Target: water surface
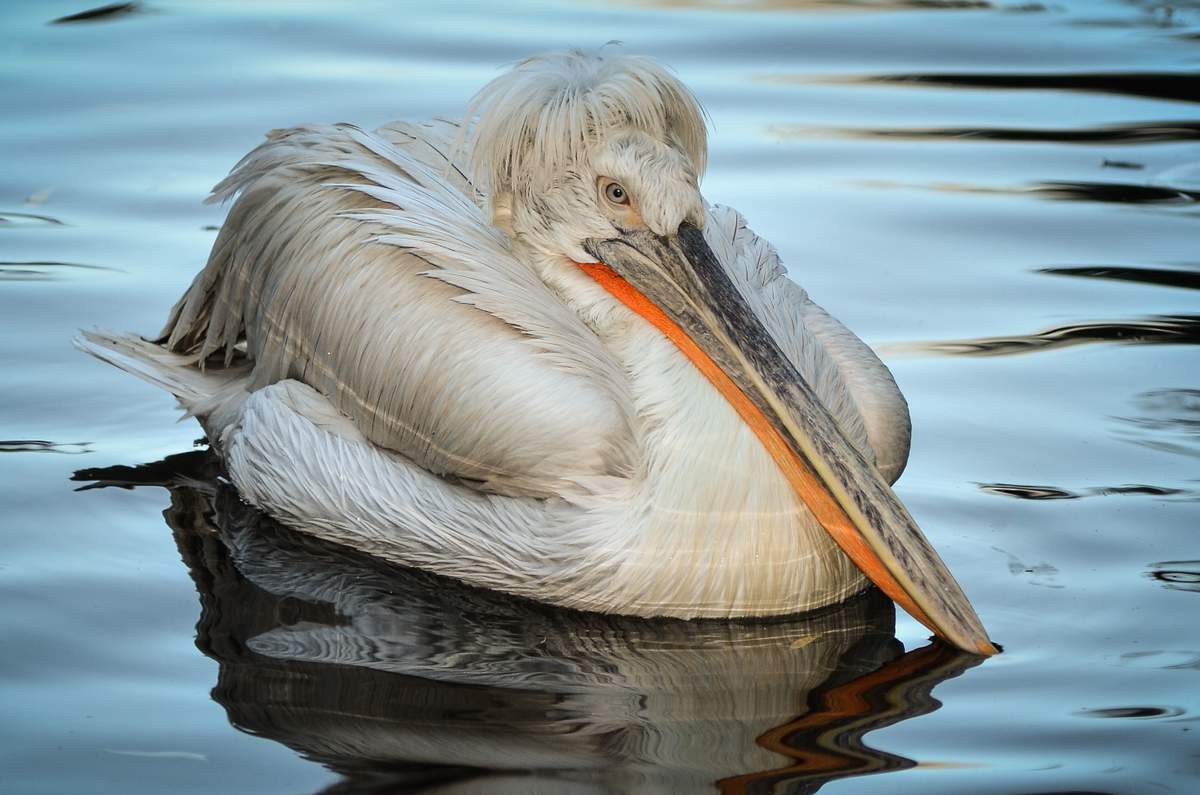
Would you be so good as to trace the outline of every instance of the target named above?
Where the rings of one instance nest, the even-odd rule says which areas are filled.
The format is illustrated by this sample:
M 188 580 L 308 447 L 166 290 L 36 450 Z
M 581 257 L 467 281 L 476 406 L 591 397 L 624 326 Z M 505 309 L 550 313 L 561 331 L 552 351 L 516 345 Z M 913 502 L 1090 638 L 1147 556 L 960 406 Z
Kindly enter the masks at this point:
M 0 466 L 4 484 L 0 522 L 1 790 L 16 793 L 294 793 L 459 792 L 1186 793 L 1200 790 L 1200 356 L 1200 5 L 1193 2 L 859 0 L 461 5 L 419 10 L 390 3 L 158 2 L 50 24 L 88 9 L 86 2 L 10 3 L 0 9 Z M 74 330 L 96 326 L 153 333 L 204 259 L 224 213 L 200 199 L 267 130 L 296 123 L 458 117 L 469 95 L 507 63 L 531 52 L 614 40 L 670 63 L 706 104 L 714 126 L 706 196 L 737 207 L 779 248 L 795 279 L 884 355 L 913 407 L 914 454 L 897 490 L 959 578 L 1005 654 L 979 664 L 929 641 L 922 626 L 871 597 L 810 618 L 745 625 L 638 622 L 546 610 L 384 567 L 291 534 L 241 507 L 194 444 L 201 430 L 178 417 L 168 395 L 72 351 Z

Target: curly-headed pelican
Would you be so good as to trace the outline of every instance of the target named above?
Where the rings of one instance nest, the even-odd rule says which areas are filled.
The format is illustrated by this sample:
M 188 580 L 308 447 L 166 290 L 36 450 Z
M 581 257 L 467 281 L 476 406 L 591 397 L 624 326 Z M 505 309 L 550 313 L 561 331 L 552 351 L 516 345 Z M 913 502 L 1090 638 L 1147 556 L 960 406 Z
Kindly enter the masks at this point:
M 572 52 L 527 59 L 482 89 L 468 109 L 469 125 L 392 123 L 370 133 L 350 125 L 308 126 L 273 132 L 215 188 L 213 200 L 236 199 L 206 265 L 174 309 L 158 341 L 96 331 L 79 340 L 85 350 L 168 389 L 202 422 L 244 499 L 292 525 L 388 559 L 490 588 L 572 608 L 643 616 L 742 617 L 797 613 L 837 603 L 874 582 L 921 622 L 960 647 L 986 655 L 995 651 L 962 591 L 889 487 L 905 466 L 909 442 L 908 409 L 889 372 L 869 348 L 789 282 L 775 252 L 732 209 L 707 205 L 698 188 L 707 156 L 701 106 L 678 80 L 649 58 Z

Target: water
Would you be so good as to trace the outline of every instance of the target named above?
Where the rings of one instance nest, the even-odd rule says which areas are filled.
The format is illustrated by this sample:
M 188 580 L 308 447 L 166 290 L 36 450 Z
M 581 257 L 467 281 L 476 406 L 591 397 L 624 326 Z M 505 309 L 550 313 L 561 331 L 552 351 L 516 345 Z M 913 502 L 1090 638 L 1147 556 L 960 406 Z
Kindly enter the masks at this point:
M 8 3 L 0 11 L 0 355 L 2 359 L 0 565 L 0 789 L 7 793 L 659 792 L 990 793 L 1200 791 L 1200 546 L 1196 535 L 1200 478 L 1200 306 L 1200 5 L 1194 3 L 854 0 L 473 5 L 422 11 L 385 3 L 159 2 L 89 20 L 48 25 L 87 6 L 70 2 Z M 95 326 L 153 332 L 207 254 L 223 212 L 199 199 L 267 129 L 307 121 L 380 122 L 459 114 L 467 97 L 506 63 L 531 52 L 615 40 L 669 62 L 707 104 L 714 127 L 707 197 L 740 208 L 816 298 L 883 353 L 913 407 L 914 449 L 898 491 L 960 579 L 1005 654 L 980 664 L 929 642 L 919 624 L 872 599 L 812 618 L 746 626 L 653 624 L 544 610 L 380 567 L 272 527 L 216 485 L 202 452 L 105 478 L 171 486 L 76 490 L 75 470 L 145 464 L 191 450 L 199 427 L 177 422 L 171 398 L 71 350 L 74 329 Z

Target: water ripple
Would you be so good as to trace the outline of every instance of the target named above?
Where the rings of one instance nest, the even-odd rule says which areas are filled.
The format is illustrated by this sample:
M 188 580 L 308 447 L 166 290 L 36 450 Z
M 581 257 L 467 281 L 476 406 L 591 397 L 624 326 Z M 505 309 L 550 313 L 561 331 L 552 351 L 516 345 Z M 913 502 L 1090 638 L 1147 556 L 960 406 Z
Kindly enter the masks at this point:
M 1120 655 L 1120 663 L 1124 666 L 1139 668 L 1153 668 L 1165 670 L 1193 670 L 1200 671 L 1200 651 L 1190 650 L 1147 650 L 1149 651 L 1128 652 Z
M 835 136 L 866 139 L 879 138 L 917 141 L 928 140 L 1058 143 L 1085 145 L 1123 145 L 1200 140 L 1200 122 L 1184 121 L 1147 121 L 1138 123 L 1110 125 L 1089 128 L 1043 129 L 994 127 L 875 128 L 822 127 L 803 125 L 773 125 L 767 129 L 771 135 L 781 138 L 791 138 L 817 136 Z
M 1137 319 L 1084 322 L 1055 327 L 1029 334 L 927 342 L 893 344 L 879 347 L 890 354 L 935 354 L 957 356 L 1000 356 L 1022 354 L 1092 343 L 1153 344 L 1200 344 L 1200 315 L 1165 315 Z
M 75 480 L 94 479 L 105 485 L 165 485 L 171 490 L 171 507 L 164 514 L 201 598 L 196 645 L 220 664 L 213 695 L 236 728 L 282 743 L 344 775 L 346 792 L 365 779 L 389 784 L 388 791 L 411 791 L 396 771 L 451 777 L 466 763 L 482 785 L 517 773 L 549 784 L 542 791 L 560 791 L 553 779 L 563 772 L 612 771 L 613 776 L 652 775 L 663 791 L 697 791 L 750 792 L 819 788 L 824 782 L 856 775 L 913 768 L 915 760 L 869 747 L 862 735 L 939 709 L 931 690 L 981 662 L 938 642 L 905 653 L 893 636 L 894 607 L 876 592 L 806 616 L 751 622 L 657 621 L 556 610 L 397 567 L 285 528 L 242 502 L 232 489 L 215 478 L 216 458 L 208 453 L 189 453 L 141 466 L 81 471 Z
M 1096 496 L 1118 496 L 1195 497 L 1200 496 L 1199 491 L 1141 484 L 1131 484 L 1107 487 L 1091 487 L 1079 490 L 1072 490 L 1046 485 L 1002 483 L 977 483 L 977 488 L 986 493 L 1026 500 L 1070 500 Z
M 67 277 L 73 271 L 98 271 L 121 272 L 114 268 L 87 264 L 52 261 L 0 261 L 0 281 L 56 281 Z
M 897 189 L 915 189 L 951 193 L 1026 196 L 1060 201 L 1110 203 L 1140 205 L 1193 205 L 1200 200 L 1200 190 L 1159 185 L 1090 181 L 1054 181 L 1038 182 L 1022 187 L 996 186 L 954 182 L 909 183 L 890 180 L 861 180 L 855 183 L 864 188 Z
M 1038 269 L 1036 272 L 1052 275 L 1131 282 L 1195 290 L 1200 289 L 1200 270 L 1191 270 L 1141 267 L 1137 266 L 1105 266 L 1057 266 Z
M 1161 583 L 1168 589 L 1200 593 L 1200 560 L 1176 560 L 1172 561 L 1163 561 L 1151 564 L 1147 576 Z
M 839 78 L 836 82 L 865 83 L 976 89 L 1023 90 L 1052 90 L 1110 94 L 1193 103 L 1200 102 L 1200 73 L 1176 72 L 1146 72 L 1015 73 L 928 73 L 898 74 Z
M 89 442 L 61 443 L 43 440 L 0 440 L 0 453 L 27 452 L 45 452 L 76 455 L 93 452 Z
M 1118 416 L 1111 418 L 1121 424 L 1116 430 L 1119 438 L 1149 449 L 1190 457 L 1200 457 L 1200 389 L 1172 388 L 1147 391 L 1139 395 L 1135 402 L 1140 414 L 1128 416 Z
M 1027 190 L 1046 198 L 1069 201 L 1084 201 L 1108 203 L 1142 204 L 1151 203 L 1189 203 L 1200 201 L 1200 191 L 1164 186 L 1140 185 L 1136 184 L 1083 181 L 1039 182 Z
M 1018 13 L 1034 13 L 1048 11 L 1047 6 L 1037 2 L 999 4 L 986 0 L 645 0 L 644 5 L 667 9 L 690 9 L 741 12 L 789 12 L 856 11 L 870 12 L 915 10 L 920 11 L 934 11 L 995 10 Z
M 1101 718 L 1147 719 L 1154 719 L 1183 716 L 1186 710 L 1176 707 L 1136 706 L 1123 706 L 1121 707 L 1095 708 L 1086 708 L 1078 711 L 1074 714 L 1082 717 Z
M 12 211 L 8 212 L 0 212 L 0 228 L 23 226 L 65 226 L 64 222 L 50 216 Z
M 144 11 L 142 4 L 138 2 L 119 2 L 97 7 L 54 19 L 49 24 L 57 25 L 64 24 L 104 22 Z

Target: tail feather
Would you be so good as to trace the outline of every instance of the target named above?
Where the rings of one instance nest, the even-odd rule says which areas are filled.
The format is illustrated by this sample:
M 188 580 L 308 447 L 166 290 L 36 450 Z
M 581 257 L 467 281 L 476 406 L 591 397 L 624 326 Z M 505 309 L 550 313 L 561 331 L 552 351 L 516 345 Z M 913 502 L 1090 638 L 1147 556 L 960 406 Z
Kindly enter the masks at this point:
M 250 374 L 251 365 L 202 370 L 196 365 L 196 357 L 172 352 L 161 346 L 135 335 L 96 330 L 83 332 L 73 340 L 77 348 L 173 394 L 187 414 L 203 419 L 218 409 L 228 405 L 232 397 L 244 397 Z

